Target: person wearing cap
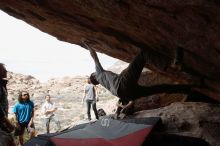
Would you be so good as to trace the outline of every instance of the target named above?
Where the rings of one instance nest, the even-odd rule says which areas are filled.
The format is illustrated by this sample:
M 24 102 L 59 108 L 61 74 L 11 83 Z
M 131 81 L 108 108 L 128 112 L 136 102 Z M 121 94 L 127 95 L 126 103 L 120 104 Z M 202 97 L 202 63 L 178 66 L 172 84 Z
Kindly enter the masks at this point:
M 11 134 L 11 133 L 14 129 L 14 125 L 12 124 L 11 123 L 8 118 L 8 97 L 7 99 L 8 94 L 6 86 L 8 81 L 6 77 L 7 77 L 7 71 L 3 63 L 0 63 L 0 146 L 14 146 L 16 145 L 14 140 Z

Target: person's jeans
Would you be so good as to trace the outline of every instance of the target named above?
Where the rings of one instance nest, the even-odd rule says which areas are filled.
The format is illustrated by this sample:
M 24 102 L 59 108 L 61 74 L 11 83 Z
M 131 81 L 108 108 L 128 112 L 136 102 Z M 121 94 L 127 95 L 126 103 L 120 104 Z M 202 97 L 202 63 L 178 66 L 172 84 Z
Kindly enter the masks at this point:
M 142 71 L 146 62 L 146 59 L 143 51 L 141 51 L 134 59 L 125 70 L 124 70 L 119 74 L 119 78 L 121 78 L 121 84 L 122 88 L 125 88 L 136 85 L 137 84 L 140 77 Z
M 96 107 L 96 103 L 95 100 L 86 100 L 87 110 L 87 115 L 89 120 L 91 120 L 91 112 L 90 114 L 91 104 L 96 118 L 97 119 L 99 119 L 98 114 Z
M 158 58 L 154 59 L 153 58 L 152 54 L 146 54 L 146 52 L 142 51 L 134 58 L 134 59 L 125 70 L 121 72 L 122 73 L 118 76 L 121 78 L 120 83 L 118 94 L 120 98 L 128 99 L 132 100 L 137 98 L 159 93 L 184 93 L 189 94 L 191 91 L 191 85 L 174 85 L 166 84 L 156 85 L 148 87 L 138 85 L 138 81 L 145 64 L 150 64 L 152 61 L 154 64 L 158 64 L 158 68 L 161 68 L 161 70 L 165 69 L 167 64 L 167 62 L 165 62 L 159 65 Z
M 53 121 L 54 121 L 57 127 L 57 130 L 60 130 L 61 129 L 60 122 L 57 117 L 53 114 L 54 115 L 49 116 L 51 117 L 45 119 L 46 127 L 47 134 L 48 133 L 50 133 L 50 122 Z

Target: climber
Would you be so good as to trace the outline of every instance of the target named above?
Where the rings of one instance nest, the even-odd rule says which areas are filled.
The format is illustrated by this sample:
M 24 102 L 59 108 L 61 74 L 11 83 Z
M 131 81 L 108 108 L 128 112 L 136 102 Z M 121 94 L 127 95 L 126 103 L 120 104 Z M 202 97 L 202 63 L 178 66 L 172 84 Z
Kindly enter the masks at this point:
M 184 93 L 189 94 L 191 91 L 192 85 L 184 84 L 186 85 L 179 85 L 165 84 L 150 86 L 149 87 L 145 86 L 138 85 L 138 81 L 145 64 L 147 62 L 149 63 L 151 60 L 148 59 L 154 59 L 153 61 L 157 62 L 156 58 L 152 58 L 153 56 L 148 54 L 143 50 L 142 49 L 139 53 L 129 65 L 126 69 L 125 69 L 119 74 L 114 73 L 110 71 L 104 70 L 100 63 L 97 55 L 96 52 L 85 43 L 84 42 L 84 46 L 90 51 L 90 55 L 91 55 L 95 63 L 96 72 L 92 73 L 90 76 L 92 83 L 96 85 L 100 84 L 110 91 L 112 94 L 120 98 L 121 99 L 129 101 L 132 100 L 142 97 L 148 96 L 153 94 L 162 93 Z M 175 59 L 174 64 L 180 64 L 181 62 L 182 57 L 177 56 Z M 167 68 L 163 63 L 161 67 L 159 64 L 160 69 L 164 69 Z M 177 55 L 182 55 L 183 52 L 179 50 L 180 54 Z

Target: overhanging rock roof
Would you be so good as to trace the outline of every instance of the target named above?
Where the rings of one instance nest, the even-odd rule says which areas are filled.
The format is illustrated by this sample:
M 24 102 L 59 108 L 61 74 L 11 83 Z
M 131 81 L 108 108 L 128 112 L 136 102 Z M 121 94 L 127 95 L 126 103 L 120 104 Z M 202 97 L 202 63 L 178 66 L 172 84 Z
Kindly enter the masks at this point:
M 156 57 L 161 58 L 159 63 L 170 62 L 174 57 L 174 52 L 177 47 L 182 47 L 184 51 L 183 71 L 188 73 L 192 77 L 197 80 L 202 79 L 204 87 L 197 90 L 211 97 L 220 101 L 220 11 L 220 1 L 211 0 L 176 0 L 162 1 L 158 0 L 144 1 L 127 1 L 89 0 L 85 1 L 53 0 L 25 0 L 21 1 L 7 0 L 0 0 L 0 8 L 7 13 L 30 24 L 44 32 L 48 33 L 58 38 L 59 40 L 75 44 L 82 45 L 82 40 L 90 40 L 91 44 L 88 44 L 93 47 L 98 51 L 119 59 L 130 62 L 141 48 Z M 171 77 L 175 77 L 182 80 L 188 80 L 186 76 L 158 69 L 156 64 L 146 64 L 147 67 L 155 71 Z

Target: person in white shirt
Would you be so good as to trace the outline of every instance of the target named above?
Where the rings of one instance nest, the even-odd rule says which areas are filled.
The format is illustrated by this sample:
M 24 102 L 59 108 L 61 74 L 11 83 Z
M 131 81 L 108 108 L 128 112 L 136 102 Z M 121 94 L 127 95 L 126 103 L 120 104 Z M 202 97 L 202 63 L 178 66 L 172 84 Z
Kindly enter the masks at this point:
M 56 105 L 52 102 L 51 102 L 50 98 L 51 99 L 50 95 L 46 95 L 45 97 L 45 101 L 42 107 L 42 112 L 44 115 L 45 120 L 46 128 L 47 133 L 50 133 L 50 122 L 53 121 L 55 122 L 57 126 L 57 130 L 59 131 L 61 129 L 60 122 L 57 117 L 56 117 L 54 113 L 57 109 L 58 108 L 54 106 Z
M 85 86 L 83 94 L 83 98 L 82 100 L 83 104 L 85 99 L 86 100 L 87 110 L 87 114 L 89 122 L 91 119 L 91 115 L 90 110 L 92 105 L 92 108 L 94 112 L 96 119 L 100 119 L 99 118 L 96 106 L 96 101 L 98 101 L 98 98 L 97 97 L 95 85 L 92 84 L 90 78 L 88 78 L 87 83 Z

